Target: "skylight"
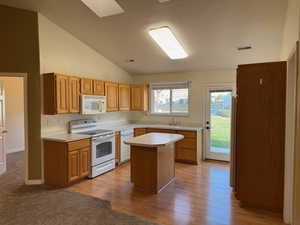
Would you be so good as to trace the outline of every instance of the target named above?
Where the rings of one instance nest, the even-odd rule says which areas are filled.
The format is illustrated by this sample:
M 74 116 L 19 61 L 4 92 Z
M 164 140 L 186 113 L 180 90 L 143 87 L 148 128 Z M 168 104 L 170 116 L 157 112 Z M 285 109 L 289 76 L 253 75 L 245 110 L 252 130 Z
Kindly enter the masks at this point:
M 162 28 L 153 29 L 149 31 L 150 36 L 153 38 L 160 47 L 172 60 L 181 59 L 188 57 L 188 55 L 182 46 L 168 27 L 160 27 Z
M 113 15 L 124 13 L 124 11 L 118 3 L 114 0 L 81 0 L 82 2 L 96 14 L 100 17 L 112 16 Z

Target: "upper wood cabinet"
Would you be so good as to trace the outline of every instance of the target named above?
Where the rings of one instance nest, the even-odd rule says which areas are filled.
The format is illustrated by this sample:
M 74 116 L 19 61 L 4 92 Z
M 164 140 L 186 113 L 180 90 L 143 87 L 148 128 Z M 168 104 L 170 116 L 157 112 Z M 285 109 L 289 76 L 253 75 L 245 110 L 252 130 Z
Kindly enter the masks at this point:
M 93 94 L 96 95 L 104 96 L 105 94 L 105 86 L 104 81 L 98 80 L 93 80 Z
M 57 74 L 51 73 L 48 74 L 44 74 L 43 77 L 44 112 L 46 114 L 51 114 L 49 115 L 58 114 L 75 113 L 79 113 L 80 109 L 79 98 L 79 78 Z
M 118 101 L 118 97 L 119 97 L 118 93 L 119 91 L 119 87 L 118 83 L 112 82 L 105 82 L 105 95 L 107 98 L 107 112 L 114 112 L 119 110 Z
M 148 111 L 148 86 L 146 85 L 131 85 L 131 110 L 136 111 Z
M 90 95 L 94 94 L 93 93 L 93 80 L 91 79 L 85 78 L 81 78 L 81 94 Z
M 129 111 L 130 109 L 130 85 L 123 84 L 119 84 L 119 111 Z
M 79 113 L 80 111 L 80 78 L 74 77 L 69 77 L 69 112 L 72 113 Z

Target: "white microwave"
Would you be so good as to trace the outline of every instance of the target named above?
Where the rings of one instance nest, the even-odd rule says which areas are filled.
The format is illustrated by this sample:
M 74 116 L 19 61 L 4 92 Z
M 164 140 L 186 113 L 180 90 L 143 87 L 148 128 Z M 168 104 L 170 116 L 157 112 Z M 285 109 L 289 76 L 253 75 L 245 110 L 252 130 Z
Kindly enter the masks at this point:
M 81 95 L 81 114 L 88 115 L 92 115 L 104 113 L 106 112 L 106 96 L 101 96 L 85 95 Z

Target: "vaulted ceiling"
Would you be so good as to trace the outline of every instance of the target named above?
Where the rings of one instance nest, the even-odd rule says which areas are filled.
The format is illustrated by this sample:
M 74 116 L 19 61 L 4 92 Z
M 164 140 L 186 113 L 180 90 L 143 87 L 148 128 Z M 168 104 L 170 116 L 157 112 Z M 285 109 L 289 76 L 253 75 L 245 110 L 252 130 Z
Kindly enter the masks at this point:
M 239 64 L 278 60 L 280 55 L 282 35 L 287 5 L 287 0 L 174 0 L 162 4 L 155 0 L 117 0 L 126 13 L 108 17 L 100 18 L 89 9 L 79 0 L 0 0 L 1 4 L 37 11 L 115 63 L 127 71 L 134 74 L 145 74 L 165 72 L 188 71 L 203 69 L 232 68 Z M 148 30 L 162 26 L 169 26 L 183 45 L 190 57 L 180 60 L 171 60 L 161 50 L 148 34 Z M 236 47 L 250 45 L 254 49 L 239 52 Z M 134 59 L 134 62 L 129 62 L 129 59 Z

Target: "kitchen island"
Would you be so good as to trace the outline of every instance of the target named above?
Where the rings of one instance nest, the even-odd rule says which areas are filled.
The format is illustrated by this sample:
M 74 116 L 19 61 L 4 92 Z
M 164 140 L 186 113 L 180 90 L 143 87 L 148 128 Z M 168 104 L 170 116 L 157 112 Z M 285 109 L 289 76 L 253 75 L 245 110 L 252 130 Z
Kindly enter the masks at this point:
M 165 187 L 173 181 L 175 176 L 175 143 L 180 140 L 181 140 L 185 137 L 179 134 L 157 133 L 150 133 L 143 135 L 129 139 L 124 143 L 130 145 L 131 157 L 131 182 L 134 183 L 136 189 L 146 192 L 153 193 L 158 193 Z

